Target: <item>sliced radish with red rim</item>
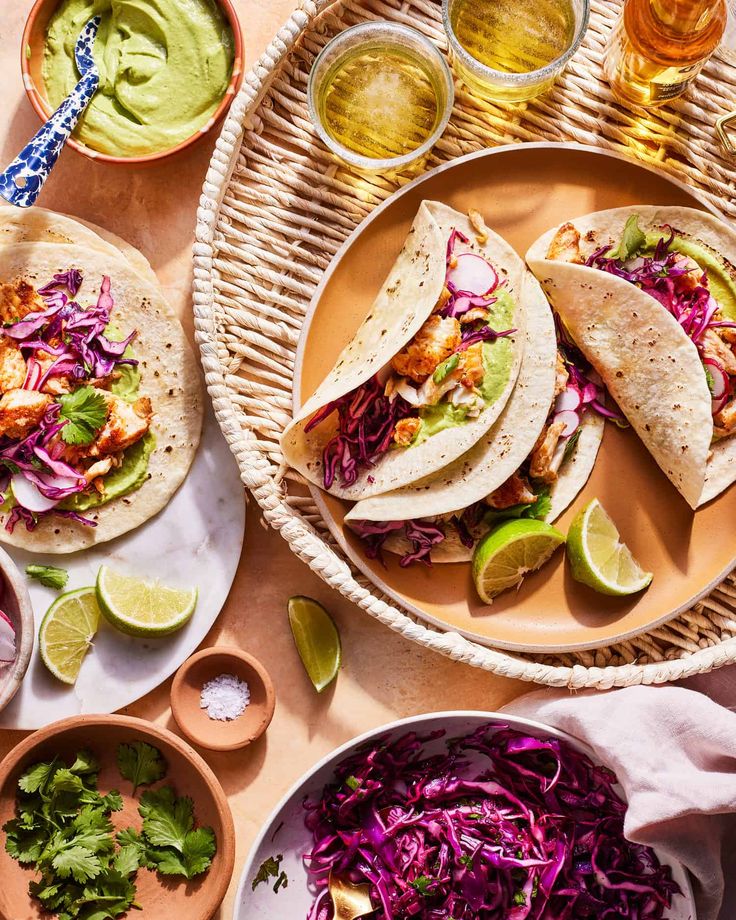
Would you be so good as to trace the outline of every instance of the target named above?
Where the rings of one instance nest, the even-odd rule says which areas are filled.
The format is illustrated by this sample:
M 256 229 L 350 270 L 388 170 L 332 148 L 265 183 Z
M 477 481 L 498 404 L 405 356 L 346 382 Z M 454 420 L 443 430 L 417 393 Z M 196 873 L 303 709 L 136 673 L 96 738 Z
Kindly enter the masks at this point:
M 456 264 L 447 272 L 447 279 L 458 291 L 473 296 L 489 295 L 498 284 L 498 275 L 492 266 L 482 257 L 474 253 L 461 253 L 456 258 Z
M 560 436 L 567 438 L 574 434 L 580 424 L 580 417 L 576 411 L 568 409 L 557 413 L 554 418 L 556 422 L 560 421 L 564 423 L 564 428 Z

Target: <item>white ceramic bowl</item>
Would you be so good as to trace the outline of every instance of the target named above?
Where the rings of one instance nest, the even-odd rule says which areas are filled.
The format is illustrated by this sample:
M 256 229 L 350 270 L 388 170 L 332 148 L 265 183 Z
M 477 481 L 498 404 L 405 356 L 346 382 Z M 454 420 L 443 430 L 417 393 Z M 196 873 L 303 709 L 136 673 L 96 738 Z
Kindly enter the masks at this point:
M 33 610 L 26 583 L 26 579 L 6 552 L 0 548 L 0 608 L 10 619 L 16 631 L 16 660 L 10 665 L 0 665 L 0 711 L 6 707 L 18 690 L 28 668 L 34 644 L 35 628 Z
M 423 733 L 437 729 L 445 729 L 448 737 L 461 736 L 491 721 L 542 739 L 552 737 L 565 741 L 594 760 L 599 760 L 589 748 L 568 734 L 536 722 L 495 712 L 455 711 L 417 716 L 397 721 L 368 732 L 345 744 L 319 762 L 293 786 L 266 821 L 243 870 L 233 913 L 233 920 L 304 920 L 313 901 L 302 857 L 311 846 L 311 836 L 304 826 L 303 799 L 317 797 L 326 783 L 332 782 L 335 766 L 364 742 L 387 733 L 397 736 L 410 730 L 417 730 Z M 673 864 L 658 854 L 661 862 L 670 864 L 674 878 L 685 895 L 676 898 L 666 920 L 696 920 L 692 891 L 686 871 L 680 864 Z M 259 884 L 254 891 L 251 882 L 265 859 L 283 853 L 281 868 L 288 874 L 288 886 L 274 893 L 272 884 Z

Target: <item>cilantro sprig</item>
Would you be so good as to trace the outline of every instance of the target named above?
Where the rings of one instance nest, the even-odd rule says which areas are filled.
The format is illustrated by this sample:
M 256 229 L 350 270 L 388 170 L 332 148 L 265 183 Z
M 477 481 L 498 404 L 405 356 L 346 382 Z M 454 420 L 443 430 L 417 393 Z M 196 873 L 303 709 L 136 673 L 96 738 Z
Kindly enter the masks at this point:
M 61 395 L 58 400 L 61 407 L 60 418 L 66 422 L 60 433 L 65 443 L 72 445 L 85 445 L 91 443 L 107 419 L 107 403 L 103 394 L 99 391 L 89 386 L 83 386 L 71 393 Z
M 145 792 L 138 803 L 143 827 L 116 831 L 111 816 L 123 808 L 123 799 L 116 789 L 103 794 L 98 790 L 99 763 L 89 751 L 81 750 L 69 766 L 60 758 L 30 766 L 19 778 L 15 818 L 4 824 L 6 852 L 21 864 L 33 866 L 41 876 L 29 884 L 29 892 L 47 910 L 63 920 L 104 920 L 117 917 L 136 906 L 136 874 L 141 868 L 190 879 L 208 870 L 216 851 L 216 838 L 211 828 L 195 826 L 192 800 L 178 797 L 171 786 Z M 134 787 L 154 783 L 165 776 L 166 764 L 157 749 L 140 741 L 118 747 L 117 758 L 122 777 L 131 781 Z

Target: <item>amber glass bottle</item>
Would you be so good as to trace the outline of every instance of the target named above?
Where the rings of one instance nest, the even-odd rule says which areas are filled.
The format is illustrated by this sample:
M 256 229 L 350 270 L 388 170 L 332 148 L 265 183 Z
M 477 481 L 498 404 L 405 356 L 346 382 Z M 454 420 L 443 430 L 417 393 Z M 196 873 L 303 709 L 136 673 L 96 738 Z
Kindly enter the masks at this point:
M 605 71 L 614 93 L 622 102 L 655 107 L 682 94 L 695 77 L 719 44 L 726 25 L 727 15 L 726 0 L 626 0 L 623 13 L 612 34 L 605 61 Z

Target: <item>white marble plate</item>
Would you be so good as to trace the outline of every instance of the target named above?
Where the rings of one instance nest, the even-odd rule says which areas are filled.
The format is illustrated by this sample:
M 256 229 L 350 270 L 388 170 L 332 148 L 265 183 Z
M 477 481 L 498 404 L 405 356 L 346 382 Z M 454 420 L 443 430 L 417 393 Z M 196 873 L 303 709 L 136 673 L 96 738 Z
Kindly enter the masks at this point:
M 335 767 L 362 743 L 388 733 L 396 737 L 412 729 L 423 734 L 438 729 L 445 729 L 448 737 L 462 736 L 487 723 L 495 722 L 538 738 L 552 737 L 564 740 L 596 761 L 598 757 L 592 750 L 570 735 L 535 721 L 496 712 L 454 711 L 409 717 L 372 730 L 348 742 L 321 760 L 294 785 L 264 823 L 243 870 L 233 912 L 233 920 L 275 920 L 279 918 L 305 918 L 314 899 L 304 862 L 304 856 L 310 848 L 311 835 L 304 826 L 304 798 L 316 799 L 325 785 L 333 780 Z M 675 881 L 680 885 L 683 895 L 675 898 L 665 920 L 696 920 L 692 888 L 685 867 L 668 859 L 659 853 L 660 862 L 670 864 Z M 274 893 L 273 883 L 253 886 L 254 877 L 265 860 L 276 855 L 284 856 L 280 868 L 286 872 L 289 884 Z M 443 741 L 424 747 L 428 753 L 439 752 L 443 747 Z M 617 786 L 618 793 L 623 796 L 623 790 Z
M 6 549 L 22 571 L 28 562 L 62 566 L 69 571 L 68 590 L 93 584 L 99 567 L 103 562 L 125 573 L 182 586 L 197 585 L 199 589 L 198 605 L 190 622 L 178 633 L 162 639 L 136 639 L 120 634 L 102 622 L 92 650 L 88 652 L 75 687 L 68 687 L 51 676 L 42 663 L 36 647 L 26 676 L 14 700 L 0 715 L 0 728 L 36 729 L 58 719 L 84 713 L 111 713 L 131 704 L 169 677 L 201 642 L 217 618 L 229 592 L 237 570 L 244 537 L 245 498 L 236 463 L 210 410 L 205 416 L 202 441 L 187 479 L 164 510 L 139 528 L 97 548 L 67 555 L 44 556 L 11 547 Z M 57 593 L 30 579 L 29 586 L 37 627 Z

